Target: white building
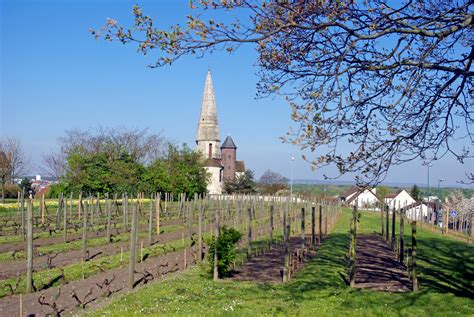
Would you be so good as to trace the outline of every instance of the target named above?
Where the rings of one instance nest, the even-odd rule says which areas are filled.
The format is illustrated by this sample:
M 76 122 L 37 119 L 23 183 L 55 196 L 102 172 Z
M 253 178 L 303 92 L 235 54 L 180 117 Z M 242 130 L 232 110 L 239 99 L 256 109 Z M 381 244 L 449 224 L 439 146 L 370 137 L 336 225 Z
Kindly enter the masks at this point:
M 379 201 L 376 195 L 376 188 L 370 189 L 372 188 L 367 188 L 363 189 L 356 187 L 352 187 L 341 195 L 340 198 L 341 202 L 353 206 L 357 204 L 357 207 L 362 208 L 370 207 L 374 207 Z
M 385 204 L 389 206 L 389 208 L 393 209 L 394 208 L 402 208 L 413 204 L 416 203 L 416 202 L 406 190 L 400 190 L 396 193 L 392 194 L 387 194 L 384 200 Z

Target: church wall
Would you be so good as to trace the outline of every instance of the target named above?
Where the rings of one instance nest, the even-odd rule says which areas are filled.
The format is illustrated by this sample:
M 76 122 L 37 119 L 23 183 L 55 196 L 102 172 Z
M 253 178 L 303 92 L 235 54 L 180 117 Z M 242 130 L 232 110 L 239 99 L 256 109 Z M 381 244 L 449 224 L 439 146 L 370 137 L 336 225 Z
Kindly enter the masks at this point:
M 209 194 L 222 194 L 222 190 L 223 182 L 220 178 L 221 178 L 220 172 L 221 174 L 221 168 L 217 167 L 205 167 L 208 173 L 212 174 L 211 175 L 207 188 Z

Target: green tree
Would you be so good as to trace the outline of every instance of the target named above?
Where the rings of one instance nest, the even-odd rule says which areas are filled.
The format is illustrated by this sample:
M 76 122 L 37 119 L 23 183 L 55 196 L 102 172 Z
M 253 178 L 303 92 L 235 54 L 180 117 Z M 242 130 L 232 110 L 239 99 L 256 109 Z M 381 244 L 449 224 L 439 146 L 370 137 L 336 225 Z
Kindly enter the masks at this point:
M 164 158 L 158 159 L 149 166 L 144 173 L 142 182 L 144 191 L 149 192 L 173 192 L 177 198 L 179 193 L 186 193 L 188 197 L 192 197 L 195 193 L 202 194 L 207 191 L 207 185 L 209 176 L 203 166 L 204 161 L 201 155 L 197 152 L 193 151 L 185 144 L 180 148 L 170 145 L 168 151 L 168 155 Z
M 384 200 L 386 196 L 390 191 L 388 187 L 384 186 L 378 186 L 376 192 L 377 197 L 380 201 L 384 202 Z
M 421 197 L 420 196 L 420 191 L 419 187 L 415 184 L 412 188 L 410 194 L 415 201 L 420 201 Z
M 247 169 L 244 173 L 236 176 L 235 179 L 228 179 L 224 181 L 224 191 L 229 194 L 251 194 L 256 193 L 256 183 L 254 179 L 254 171 Z
M 217 250 L 217 256 L 218 264 L 217 262 L 218 273 L 219 277 L 226 277 L 230 275 L 232 271 L 231 264 L 235 260 L 236 256 L 235 246 L 237 242 L 241 239 L 242 235 L 241 233 L 233 228 L 228 228 L 225 226 L 220 229 L 220 233 L 217 239 L 213 237 L 209 244 L 209 252 L 208 256 L 210 267 L 210 273 L 212 274 L 214 266 L 214 255 Z
M 257 85 L 259 96 L 279 94 L 286 96 L 292 111 L 291 117 L 295 124 L 284 139 L 319 155 L 314 159 L 307 158 L 316 167 L 330 164 L 337 167 L 338 174 L 355 173 L 360 184 L 379 183 L 391 167 L 419 158 L 438 158 L 448 153 L 461 162 L 472 154 L 463 146 L 451 146 L 456 137 L 474 138 L 473 94 L 474 60 L 472 1 L 420 1 L 300 1 L 280 0 L 270 1 L 248 0 L 235 1 L 205 0 L 191 1 L 186 23 L 163 30 L 138 5 L 133 8 L 134 23 L 130 26 L 119 25 L 115 19 L 108 19 L 106 25 L 99 30 L 90 30 L 93 36 L 135 45 L 140 53 L 149 54 L 154 50 L 158 58 L 151 68 L 168 65 L 187 55 L 202 56 L 206 53 L 221 49 L 231 53 L 244 44 L 253 44 L 257 50 L 260 81 Z

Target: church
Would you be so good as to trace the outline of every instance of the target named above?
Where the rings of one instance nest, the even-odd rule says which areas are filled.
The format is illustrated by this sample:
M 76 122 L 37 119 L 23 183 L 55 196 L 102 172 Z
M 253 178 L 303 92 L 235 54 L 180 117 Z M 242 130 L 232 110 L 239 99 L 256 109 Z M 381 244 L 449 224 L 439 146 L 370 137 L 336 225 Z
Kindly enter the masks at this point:
M 210 173 L 211 177 L 209 181 L 207 189 L 209 194 L 220 194 L 223 192 L 224 182 L 225 179 L 234 179 L 239 175 L 245 172 L 245 162 L 237 160 L 237 147 L 229 134 L 221 145 L 221 143 L 214 90 L 213 88 L 211 72 L 208 71 L 205 84 L 201 107 L 201 111 L 198 124 L 196 142 L 196 151 L 200 152 L 206 159 L 205 166 L 206 170 Z

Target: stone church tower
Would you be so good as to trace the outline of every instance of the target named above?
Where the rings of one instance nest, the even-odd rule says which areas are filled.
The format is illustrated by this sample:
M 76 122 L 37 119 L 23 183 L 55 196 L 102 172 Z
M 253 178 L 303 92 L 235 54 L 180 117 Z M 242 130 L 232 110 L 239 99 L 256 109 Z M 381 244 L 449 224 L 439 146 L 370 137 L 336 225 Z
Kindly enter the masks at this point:
M 206 160 L 204 167 L 210 175 L 207 190 L 209 194 L 222 194 L 225 179 L 235 179 L 236 176 L 245 172 L 245 165 L 244 161 L 237 161 L 237 147 L 229 134 L 221 147 L 220 142 L 220 136 L 215 97 L 210 70 L 208 71 L 205 84 L 201 107 L 201 111 L 199 119 L 196 140 L 196 151 L 201 153 Z
M 200 119 L 199 117 L 197 136 L 196 138 L 197 150 L 203 154 L 206 158 L 210 159 L 214 158 L 221 159 L 220 144 L 220 137 L 215 98 L 212 81 L 211 72 L 208 71 L 206 79 L 202 101 Z

